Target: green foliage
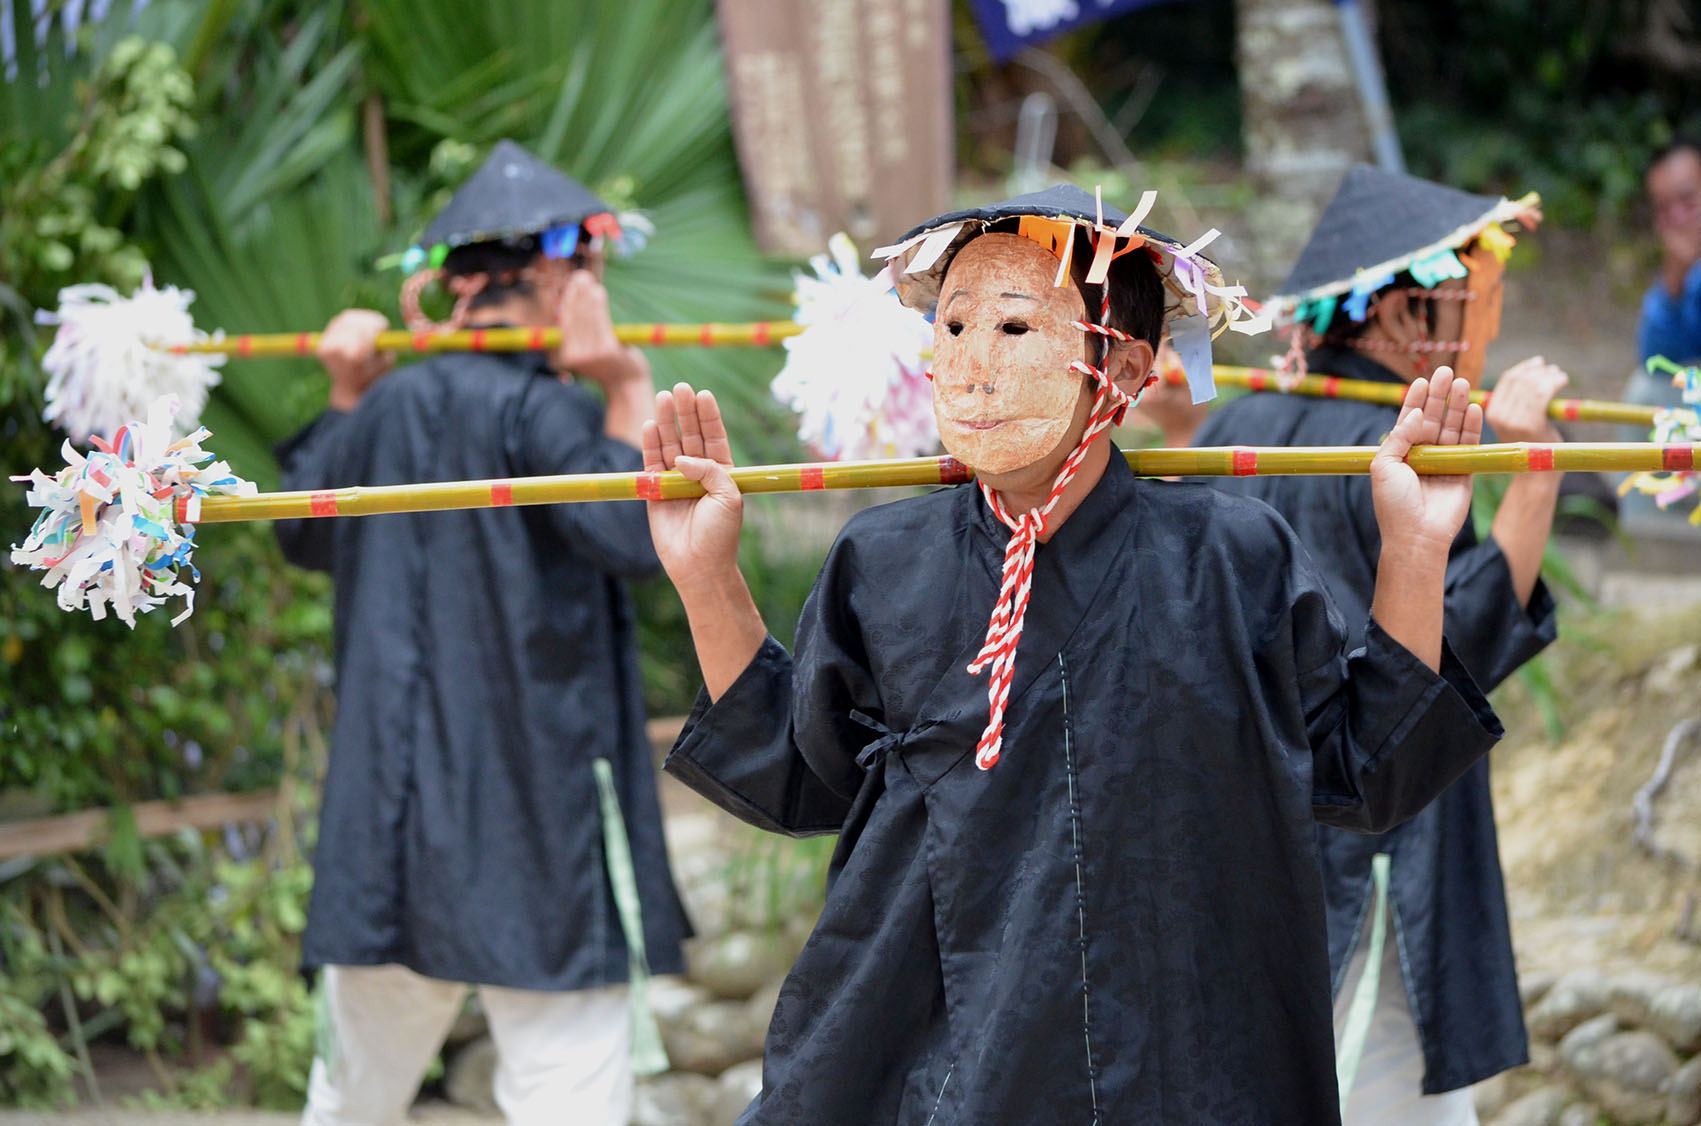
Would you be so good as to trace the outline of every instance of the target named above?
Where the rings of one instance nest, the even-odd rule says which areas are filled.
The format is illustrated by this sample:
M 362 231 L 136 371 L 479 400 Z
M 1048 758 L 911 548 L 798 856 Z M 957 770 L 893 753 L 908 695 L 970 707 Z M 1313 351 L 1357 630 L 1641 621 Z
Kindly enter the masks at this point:
M 394 312 L 400 277 L 374 264 L 408 245 L 498 137 L 511 136 L 657 224 L 649 248 L 607 271 L 617 320 L 783 319 L 790 279 L 755 251 L 745 216 L 710 0 L 652 0 L 568 6 L 537 0 L 483 7 L 393 0 L 302 6 L 255 0 L 117 2 L 102 22 L 66 35 L 56 17 L 37 48 L 29 0 L 8 2 L 20 33 L 15 80 L 0 82 L 0 418 L 7 472 L 58 465 L 58 437 L 40 423 L 44 337 L 31 322 L 69 282 L 135 283 L 146 261 L 157 280 L 195 290 L 197 324 L 237 332 L 314 328 L 351 304 Z M 325 580 L 284 566 L 266 525 L 206 528 L 196 557 L 203 574 L 194 617 L 174 630 L 156 613 L 133 629 L 63 613 L 29 575 L 0 565 L 0 801 L 31 814 L 99 805 L 113 809 L 104 843 L 86 855 L 0 866 L 0 1102 L 53 1106 L 73 1097 L 82 1044 L 116 1038 L 148 1056 L 162 1085 L 144 1104 L 187 1109 L 235 1101 L 298 1107 L 314 1047 L 312 1003 L 296 970 L 310 874 L 296 851 L 312 830 L 296 823 L 323 755 L 308 752 L 329 722 L 329 590 Z M 213 449 L 264 488 L 276 484 L 269 448 L 321 409 L 326 383 L 314 365 L 293 361 L 230 362 L 205 414 Z M 779 362 L 773 352 L 653 352 L 658 383 L 684 379 L 715 388 L 738 420 L 741 457 L 785 460 L 799 452 L 765 385 Z M 165 842 L 143 840 L 127 807 L 140 800 L 283 783 L 285 797 L 265 837 L 183 833 Z M 673 591 L 658 582 L 640 591 L 645 677 L 655 706 L 682 711 L 697 683 Z M 815 567 L 810 559 L 769 566 L 751 550 L 752 588 L 781 628 L 794 619 Z M 16 539 L 31 519 L 18 489 L 0 490 L 0 520 Z

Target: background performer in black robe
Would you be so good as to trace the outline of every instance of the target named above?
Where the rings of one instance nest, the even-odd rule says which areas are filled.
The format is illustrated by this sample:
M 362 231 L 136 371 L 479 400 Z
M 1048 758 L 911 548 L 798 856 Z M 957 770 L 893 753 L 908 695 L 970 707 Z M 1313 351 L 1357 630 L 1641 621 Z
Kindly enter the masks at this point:
M 668 870 L 641 703 L 632 611 L 622 580 L 657 567 L 642 509 L 634 502 L 280 522 L 278 534 L 289 559 L 334 574 L 338 711 L 322 809 L 303 961 L 319 969 L 331 1034 L 314 1066 L 304 1123 L 398 1123 L 473 982 L 499 1047 L 496 1098 L 511 1123 L 626 1123 L 632 1098 L 628 966 L 678 973 L 686 922 Z M 565 342 L 555 354 L 442 354 L 394 372 L 372 346 L 382 315 L 348 310 L 329 324 L 320 355 L 332 378 L 330 408 L 279 451 L 287 489 L 638 469 L 640 426 L 651 410 L 652 382 L 643 356 L 616 343 L 600 278 L 602 242 L 616 232 L 606 204 L 518 147 L 503 141 L 425 233 L 457 298 L 457 323 L 560 326 Z M 594 760 L 606 759 L 630 841 L 644 941 L 628 943 L 606 861 Z M 418 322 L 418 290 L 435 269 L 410 277 L 403 305 Z M 581 384 L 600 385 L 606 409 Z
M 1418 478 L 1400 460 L 1413 441 L 1475 442 L 1482 415 L 1446 375 L 1417 387 L 1373 469 L 1386 538 L 1374 616 L 1355 655 L 1319 575 L 1286 524 L 1268 507 L 1201 486 L 1135 479 L 1104 432 L 1147 377 L 1165 321 L 1230 312 L 1217 270 L 1165 237 L 1130 224 L 1077 189 L 1059 188 L 926 223 L 899 252 L 899 293 L 911 306 L 936 313 L 934 404 L 947 449 L 979 470 L 980 482 L 861 512 L 830 551 L 789 654 L 768 635 L 735 563 L 742 504 L 728 477 L 726 431 L 713 397 L 682 385 L 658 397 L 658 426 L 645 429 L 645 463 L 705 481 L 705 499 L 651 504 L 656 547 L 685 604 L 707 685 L 667 768 L 731 813 L 778 833 L 841 833 L 822 917 L 783 988 L 766 1044 L 763 1091 L 741 1120 L 747 1124 L 1326 1124 L 1338 1121 L 1324 918 L 1313 820 L 1379 831 L 1416 812 L 1495 741 L 1499 723 L 1441 638 L 1443 579 L 1448 548 L 1469 507 L 1469 478 Z
M 1468 1085 L 1528 1060 L 1490 792 L 1488 758 L 1482 759 L 1419 816 L 1385 836 L 1365 837 L 1320 826 L 1342 1076 L 1353 1085 L 1343 1113 L 1349 1124 L 1467 1126 L 1477 1121 Z M 1289 311 L 1310 374 L 1397 383 L 1432 374 L 1443 363 L 1476 383 L 1487 347 L 1498 332 L 1503 262 L 1512 240 L 1498 224 L 1524 214 L 1533 201 L 1512 204 L 1360 165 L 1344 181 L 1274 303 Z M 1447 577 L 1446 635 L 1475 681 L 1488 692 L 1556 637 L 1554 602 L 1538 576 L 1563 475 L 1540 472 L 1513 477 L 1487 538 L 1480 542 L 1468 521 L 1454 544 Z M 1214 480 L 1219 489 L 1265 500 L 1286 518 L 1313 558 L 1348 623 L 1360 623 L 1376 588 L 1380 536 L 1369 482 L 1359 478 L 1272 478 Z M 1399 417 L 1395 407 L 1270 393 L 1248 395 L 1217 410 L 1196 434 L 1196 444 L 1354 445 L 1378 441 Z M 1501 441 L 1552 443 L 1561 440 L 1546 411 L 1567 375 L 1537 356 L 1510 368 L 1497 381 L 1485 415 L 1490 433 Z M 1171 423 L 1165 443 L 1187 444 L 1174 425 L 1192 412 L 1173 393 L 1141 403 L 1147 414 Z M 1365 1016 L 1348 1029 L 1353 998 L 1362 997 Z M 1391 907 L 1380 910 L 1379 885 L 1390 885 Z

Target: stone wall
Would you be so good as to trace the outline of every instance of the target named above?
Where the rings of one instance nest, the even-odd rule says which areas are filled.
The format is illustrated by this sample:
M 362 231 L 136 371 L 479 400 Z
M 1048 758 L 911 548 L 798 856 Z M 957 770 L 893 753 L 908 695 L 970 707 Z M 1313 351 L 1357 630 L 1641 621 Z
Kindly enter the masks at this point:
M 1504 1074 L 1476 1087 L 1476 1101 L 1485 1126 L 1695 1126 L 1701 1118 L 1701 983 L 1636 969 L 1609 974 L 1591 967 L 1559 975 L 1527 973 L 1519 981 L 1531 1040 L 1531 1065 Z

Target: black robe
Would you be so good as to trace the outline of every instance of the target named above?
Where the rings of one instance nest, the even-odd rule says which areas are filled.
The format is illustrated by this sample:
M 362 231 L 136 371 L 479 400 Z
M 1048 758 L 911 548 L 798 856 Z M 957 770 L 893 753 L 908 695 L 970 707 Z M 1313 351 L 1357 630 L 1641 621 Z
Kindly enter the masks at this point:
M 1009 534 L 970 485 L 868 510 L 845 526 L 802 613 L 794 658 L 770 638 L 741 677 L 712 707 L 701 698 L 666 768 L 722 807 L 759 827 L 790 834 L 840 832 L 822 918 L 783 987 L 766 1043 L 763 1093 L 741 1121 L 765 1124 L 1289 1123 L 1316 1126 L 1337 1121 L 1327 954 L 1313 820 L 1381 830 L 1418 810 L 1498 738 L 1498 721 L 1450 654 L 1439 677 L 1372 624 L 1364 653 L 1348 660 L 1340 618 L 1290 530 L 1266 505 L 1227 498 L 1199 485 L 1138 481 L 1114 454 L 1107 474 L 1038 554 L 999 763 L 982 773 L 972 753 L 987 718 L 986 678 L 965 672 L 984 635 Z
M 1489 760 L 1484 757 L 1428 809 L 1390 834 L 1368 838 L 1320 827 L 1333 979 L 1339 990 L 1372 900 L 1371 860 L 1378 851 L 1391 854 L 1391 894 L 1408 990 L 1426 1062 L 1425 1094 L 1457 1089 L 1528 1061 L 1490 791 Z M 1557 637 L 1554 601 L 1539 581 L 1527 608 L 1518 599 L 1505 556 L 1492 539 L 1479 543 L 1469 521 L 1454 546 L 1447 577 L 1446 636 L 1474 680 L 1489 692 Z M 1213 483 L 1226 491 L 1265 500 L 1286 518 L 1311 554 L 1348 623 L 1360 621 L 1373 596 L 1380 543 L 1368 477 L 1217 478 Z M 1196 445 L 1375 445 L 1397 420 L 1397 408 L 1344 400 L 1323 400 L 1271 393 L 1249 395 L 1217 411 L 1195 438 Z M 1389 370 L 1357 353 L 1321 349 L 1309 357 L 1313 373 L 1395 382 Z
M 633 501 L 278 522 L 278 536 L 290 560 L 334 574 L 338 708 L 323 800 L 303 958 L 306 965 L 399 963 L 434 978 L 534 989 L 575 990 L 627 980 L 627 951 L 604 862 L 594 758 L 610 759 L 637 870 L 650 967 L 677 973 L 687 924 L 668 869 L 640 691 L 632 608 L 622 580 L 657 568 L 642 505 Z M 373 387 L 352 413 L 328 411 L 279 449 L 286 489 L 640 469 L 639 451 L 602 433 L 602 410 L 584 389 L 559 382 L 532 356 L 444 355 L 393 372 Z

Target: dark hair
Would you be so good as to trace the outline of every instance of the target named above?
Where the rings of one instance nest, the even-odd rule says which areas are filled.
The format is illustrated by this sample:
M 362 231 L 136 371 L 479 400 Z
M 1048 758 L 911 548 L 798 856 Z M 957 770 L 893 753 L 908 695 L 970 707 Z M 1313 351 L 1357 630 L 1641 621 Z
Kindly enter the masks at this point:
M 534 263 L 542 252 L 541 236 L 533 234 L 461 245 L 451 250 L 445 258 L 443 268 L 450 277 L 488 274 L 488 282 L 468 303 L 469 310 L 501 304 L 514 297 L 527 296 L 533 292 L 533 284 L 524 271 Z M 576 267 L 585 268 L 589 263 L 582 238 L 572 260 Z
M 1688 152 L 1701 159 L 1701 140 L 1686 136 L 1678 136 L 1656 151 L 1648 162 L 1646 172 L 1650 172 L 1668 159 L 1681 153 Z

